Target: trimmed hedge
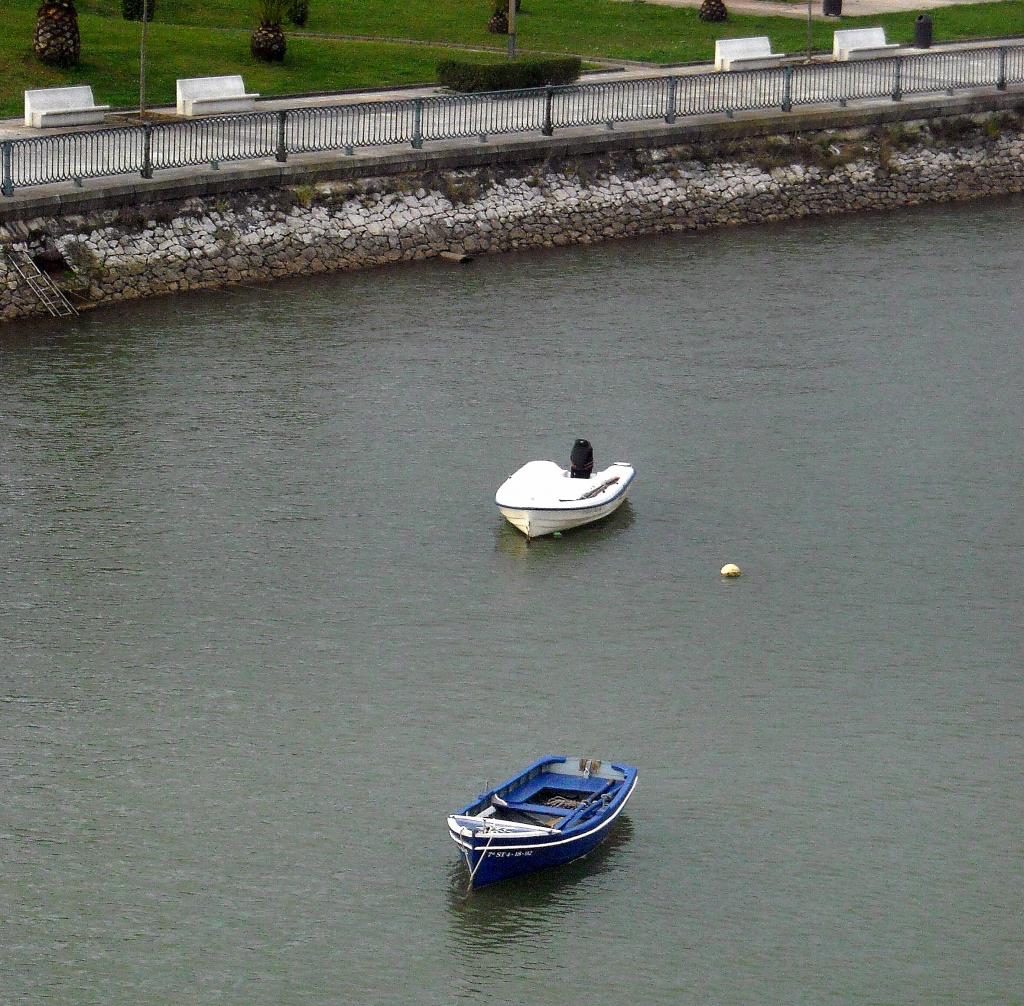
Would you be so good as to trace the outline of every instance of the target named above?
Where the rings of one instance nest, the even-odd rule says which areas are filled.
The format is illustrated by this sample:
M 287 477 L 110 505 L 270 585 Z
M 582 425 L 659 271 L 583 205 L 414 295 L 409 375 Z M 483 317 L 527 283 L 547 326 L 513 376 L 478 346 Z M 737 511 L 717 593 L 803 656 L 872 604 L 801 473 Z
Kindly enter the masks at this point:
M 577 80 L 581 71 L 581 59 L 574 57 L 552 59 L 519 60 L 512 62 L 474 63 L 457 60 L 444 60 L 437 65 L 438 82 L 443 86 L 457 92 L 478 92 L 512 90 L 540 87 L 547 85 L 568 84 Z

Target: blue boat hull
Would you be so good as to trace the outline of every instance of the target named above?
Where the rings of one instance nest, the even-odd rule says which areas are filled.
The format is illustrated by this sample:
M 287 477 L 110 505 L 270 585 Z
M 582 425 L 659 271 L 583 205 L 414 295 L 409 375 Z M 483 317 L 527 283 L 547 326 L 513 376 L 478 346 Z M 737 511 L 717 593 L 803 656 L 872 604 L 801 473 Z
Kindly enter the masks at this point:
M 596 760 L 549 756 L 534 763 L 517 776 L 481 796 L 448 819 L 449 833 L 468 865 L 472 887 L 480 887 L 567 863 L 587 855 L 605 840 L 637 784 L 637 770 L 630 766 L 612 764 L 604 766 Z
M 609 835 L 610 821 L 609 826 L 586 838 L 582 838 L 558 845 L 550 845 L 524 849 L 507 849 L 493 848 L 485 854 L 483 850 L 464 853 L 471 872 L 473 888 L 477 888 L 551 867 L 567 864 L 590 853 Z

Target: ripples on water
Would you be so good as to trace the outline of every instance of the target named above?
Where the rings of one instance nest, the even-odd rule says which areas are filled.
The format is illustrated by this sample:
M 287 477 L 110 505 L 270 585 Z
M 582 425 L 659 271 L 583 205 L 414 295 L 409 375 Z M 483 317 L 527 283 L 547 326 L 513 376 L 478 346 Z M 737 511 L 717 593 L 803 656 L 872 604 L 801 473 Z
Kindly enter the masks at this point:
M 589 1002 L 1015 1002 L 1021 985 L 1021 683 L 1020 350 L 1021 202 L 1011 201 L 481 260 L 465 270 L 432 264 L 155 301 L 6 331 L 0 342 L 0 539 L 7 573 L 0 594 L 0 755 L 3 759 L 0 988 L 11 1002 L 442 1003 L 584 998 Z M 642 782 L 610 842 L 579 864 L 466 896 L 466 873 L 445 834 L 444 813 L 546 751 L 634 761 Z M 576 435 L 595 441 L 599 464 L 628 458 L 640 473 L 630 502 L 607 523 L 529 545 L 494 512 L 493 489 L 530 457 L 565 458 Z M 745 568 L 738 582 L 717 577 L 726 560 Z

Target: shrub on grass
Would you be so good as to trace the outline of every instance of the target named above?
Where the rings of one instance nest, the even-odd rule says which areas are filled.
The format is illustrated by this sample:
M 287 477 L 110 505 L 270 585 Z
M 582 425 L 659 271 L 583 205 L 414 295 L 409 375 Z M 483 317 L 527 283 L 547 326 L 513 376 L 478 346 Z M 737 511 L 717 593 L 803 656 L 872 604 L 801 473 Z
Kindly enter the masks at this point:
M 522 89 L 571 83 L 578 79 L 581 71 L 581 62 L 579 58 L 571 57 L 545 60 L 520 60 L 509 62 L 487 64 L 466 62 L 458 60 L 446 60 L 439 63 L 437 69 L 439 84 L 457 92 L 480 92 Z

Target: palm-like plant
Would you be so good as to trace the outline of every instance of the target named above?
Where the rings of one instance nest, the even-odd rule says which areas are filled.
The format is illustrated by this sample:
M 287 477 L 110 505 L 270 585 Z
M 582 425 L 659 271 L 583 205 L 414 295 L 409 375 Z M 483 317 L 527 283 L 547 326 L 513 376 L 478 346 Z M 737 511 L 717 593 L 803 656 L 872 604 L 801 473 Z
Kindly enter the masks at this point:
M 494 7 L 494 11 L 488 23 L 487 28 L 489 32 L 497 34 L 508 34 L 509 30 L 508 7 L 508 3 L 501 0 L 496 0 Z
M 509 12 L 510 0 L 494 0 L 494 12 L 487 26 L 489 32 L 499 34 L 508 34 L 510 29 Z M 521 0 L 515 0 L 515 12 L 518 16 L 521 11 Z
M 287 11 L 286 0 L 261 0 L 258 7 L 259 25 L 253 33 L 251 39 L 251 53 L 257 59 L 267 62 L 283 62 L 286 50 L 286 40 L 281 25 Z
M 721 22 L 727 20 L 727 10 L 723 0 L 702 0 L 698 15 L 701 20 L 708 22 Z
M 65 68 L 76 66 L 79 62 L 81 45 L 77 14 L 73 0 L 45 0 L 38 9 L 33 40 L 33 47 L 36 57 L 45 64 Z

